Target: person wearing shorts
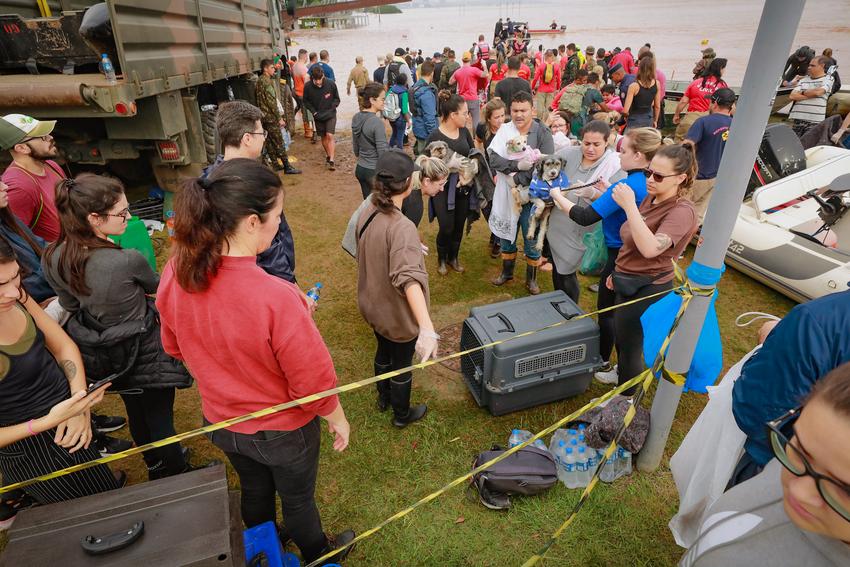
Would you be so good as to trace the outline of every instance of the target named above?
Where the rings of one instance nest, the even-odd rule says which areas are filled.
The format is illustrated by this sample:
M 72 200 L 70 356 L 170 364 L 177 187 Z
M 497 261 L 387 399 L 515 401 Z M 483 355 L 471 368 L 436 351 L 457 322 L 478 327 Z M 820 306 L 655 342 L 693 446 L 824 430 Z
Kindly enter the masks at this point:
M 321 66 L 314 66 L 310 72 L 310 81 L 305 85 L 303 100 L 304 106 L 313 116 L 315 129 L 325 151 L 327 165 L 330 170 L 335 170 L 334 158 L 335 146 L 334 137 L 337 114 L 336 110 L 341 101 L 336 84 L 331 80 L 325 77 L 324 72 Z

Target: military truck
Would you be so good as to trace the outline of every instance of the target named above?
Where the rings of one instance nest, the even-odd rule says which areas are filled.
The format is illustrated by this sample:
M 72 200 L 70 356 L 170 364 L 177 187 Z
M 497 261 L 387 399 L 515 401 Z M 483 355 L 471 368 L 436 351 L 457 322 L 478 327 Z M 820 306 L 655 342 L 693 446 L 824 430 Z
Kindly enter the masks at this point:
M 54 137 L 70 170 L 106 170 L 131 183 L 155 182 L 165 190 L 175 191 L 181 178 L 198 173 L 201 167 L 215 156 L 214 123 L 216 104 L 234 98 L 253 101 L 256 75 L 261 60 L 284 51 L 278 0 L 109 0 L 103 3 L 80 0 L 0 0 L 0 114 L 21 113 L 58 121 Z M 107 54 L 116 69 L 117 80 L 112 84 L 100 70 L 101 54 Z

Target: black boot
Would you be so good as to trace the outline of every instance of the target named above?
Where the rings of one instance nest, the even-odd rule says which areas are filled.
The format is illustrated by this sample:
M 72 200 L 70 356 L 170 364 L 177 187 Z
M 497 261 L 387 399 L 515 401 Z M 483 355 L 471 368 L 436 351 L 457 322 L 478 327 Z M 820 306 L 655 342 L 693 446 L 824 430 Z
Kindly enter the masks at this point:
M 449 252 L 448 248 L 439 245 L 437 246 L 438 258 L 438 271 L 441 275 L 445 276 L 448 272 L 447 263 Z
M 375 383 L 378 394 L 377 405 L 379 411 L 384 412 L 390 405 L 390 379 L 386 379 Z M 384 364 L 374 363 L 374 370 L 376 376 L 392 371 L 392 364 Z
M 465 269 L 459 262 L 458 258 L 460 245 L 460 241 L 452 244 L 449 250 L 448 259 L 448 266 L 453 270 L 459 273 L 463 273 Z
M 412 387 L 412 376 L 397 378 L 390 379 L 391 397 L 391 402 L 394 416 L 392 423 L 397 427 L 402 428 L 420 419 L 426 414 L 427 406 L 423 404 L 410 407 L 410 399 Z
M 531 295 L 538 295 L 541 291 L 536 281 L 537 270 L 537 266 L 527 265 L 526 272 L 526 287 Z
M 326 536 L 328 541 L 326 548 L 322 552 L 322 556 L 349 543 L 356 537 L 355 531 L 348 529 L 334 536 Z M 333 556 L 327 560 L 327 563 L 323 563 L 320 565 L 331 565 L 341 563 L 350 553 L 356 546 L 356 544 L 346 548 L 338 554 Z
M 283 160 L 283 170 L 286 175 L 290 175 L 301 174 L 302 172 L 301 170 L 296 168 L 292 166 L 287 158 Z
M 496 278 L 490 281 L 492 284 L 498 286 L 504 285 L 504 284 L 513 279 L 513 274 L 516 263 L 514 259 L 509 260 L 503 259 L 502 273 Z

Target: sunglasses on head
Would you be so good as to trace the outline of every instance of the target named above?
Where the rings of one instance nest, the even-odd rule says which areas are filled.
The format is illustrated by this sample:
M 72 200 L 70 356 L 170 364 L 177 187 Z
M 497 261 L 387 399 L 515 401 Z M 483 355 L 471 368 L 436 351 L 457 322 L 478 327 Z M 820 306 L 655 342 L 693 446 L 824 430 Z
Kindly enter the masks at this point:
M 644 168 L 643 172 L 646 178 L 652 177 L 653 180 L 658 183 L 662 182 L 665 178 L 675 176 L 680 174 L 675 173 L 666 175 L 656 172 L 649 168 Z

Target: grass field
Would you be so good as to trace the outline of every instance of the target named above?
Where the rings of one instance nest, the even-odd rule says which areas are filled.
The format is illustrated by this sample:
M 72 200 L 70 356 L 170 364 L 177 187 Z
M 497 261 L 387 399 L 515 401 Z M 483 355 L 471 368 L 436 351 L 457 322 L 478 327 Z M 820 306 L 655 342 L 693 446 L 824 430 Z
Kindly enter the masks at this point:
M 437 364 L 414 376 L 414 402 L 428 402 L 430 412 L 423 421 L 400 431 L 391 426 L 388 415 L 376 412 L 372 387 L 345 394 L 341 398 L 352 427 L 351 445 L 342 455 L 332 452 L 329 433 L 324 437 L 317 496 L 326 530 L 333 533 L 349 527 L 361 532 L 470 469 L 475 455 L 495 443 L 505 444 L 512 427 L 538 431 L 606 390 L 595 382 L 582 396 L 495 418 L 477 407 L 457 374 Z M 340 143 L 338 172 L 325 172 L 319 148 L 298 140 L 293 151 L 305 175 L 286 177 L 286 213 L 295 235 L 297 250 L 297 274 L 304 289 L 316 281 L 324 282 L 324 290 L 315 320 L 332 354 L 341 384 L 371 376 L 375 339 L 356 308 L 356 265 L 338 245 L 349 216 L 361 199 L 350 159 L 350 144 Z M 361 543 L 345 563 L 351 566 L 383 565 L 496 566 L 519 565 L 533 554 L 565 517 L 580 493 L 559 485 L 542 496 L 515 499 L 509 512 L 488 511 L 459 487 Z M 672 539 L 666 524 L 677 509 L 677 495 L 667 461 L 707 401 L 704 395 L 684 394 L 662 467 L 652 474 L 634 474 L 611 485 L 599 485 L 578 518 L 547 556 L 547 565 L 673 565 L 683 552 Z M 427 259 L 431 282 L 432 315 L 438 328 L 462 322 L 470 307 L 524 295 L 523 274 L 518 267 L 514 283 L 498 289 L 489 283 L 500 267 L 486 255 L 486 224 L 481 220 L 464 243 L 460 256 L 467 273 L 438 276 L 434 254 Z M 755 328 L 735 328 L 733 319 L 743 311 L 757 310 L 783 315 L 794 303 L 731 269 L 722 279 L 717 307 L 724 344 L 725 368 L 730 366 L 755 345 Z M 202 425 L 197 392 L 194 388 L 177 394 L 177 431 L 182 431 Z M 188 441 L 197 462 L 223 456 L 202 437 Z M 135 483 L 146 479 L 140 456 L 120 463 Z M 582 308 L 592 310 L 596 295 L 586 290 L 593 279 L 582 278 Z M 425 218 L 420 228 L 424 238 L 432 248 L 437 229 Z M 121 402 L 110 398 L 100 411 L 122 413 Z M 543 274 L 541 284 L 546 292 L 551 290 L 551 281 Z M 238 488 L 237 477 L 229 470 L 231 487 Z

